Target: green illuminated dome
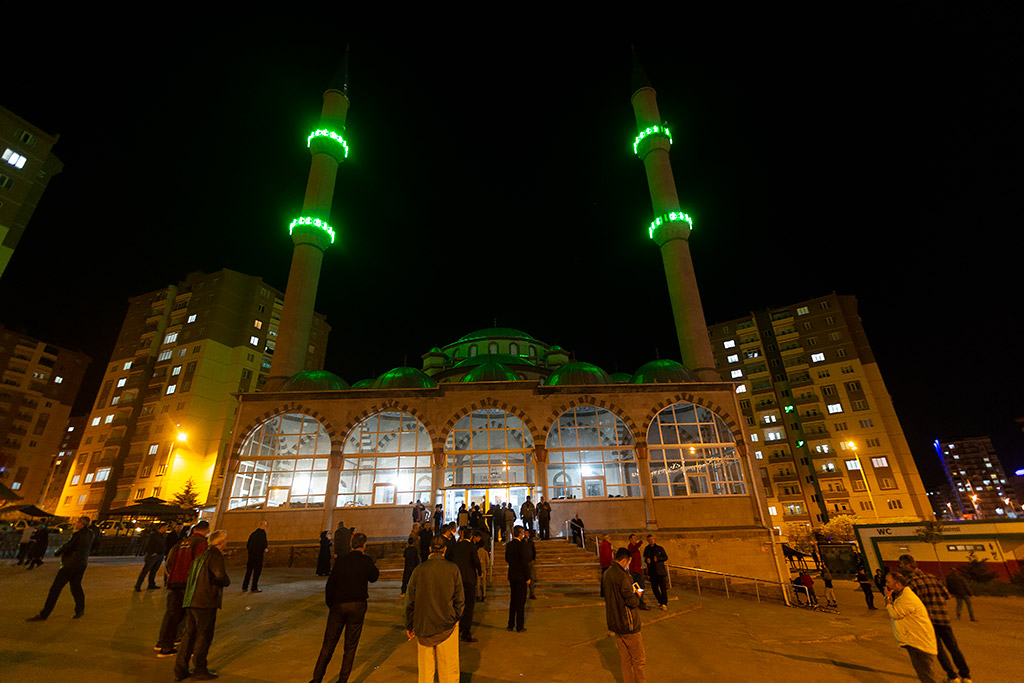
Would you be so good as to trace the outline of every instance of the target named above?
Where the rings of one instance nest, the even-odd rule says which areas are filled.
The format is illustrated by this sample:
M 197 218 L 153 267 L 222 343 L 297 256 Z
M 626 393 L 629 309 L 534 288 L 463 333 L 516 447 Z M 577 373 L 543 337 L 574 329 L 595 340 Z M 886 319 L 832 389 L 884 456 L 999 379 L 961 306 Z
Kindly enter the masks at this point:
M 479 365 L 460 380 L 464 382 L 507 381 L 517 381 L 520 379 L 516 374 L 506 367 L 503 363 L 493 360 L 493 356 L 489 356 L 492 360 L 483 364 Z
M 365 379 L 357 381 L 350 387 L 354 389 L 363 388 L 371 388 L 374 382 L 374 379 Z
M 496 363 L 507 366 L 521 365 L 535 367 L 535 363 L 529 359 L 509 354 L 477 354 L 479 355 L 464 359 L 456 364 L 453 368 L 460 369 L 467 369 L 472 367 L 486 365 L 492 363 Z
M 659 359 L 647 363 L 640 367 L 632 377 L 631 382 L 635 384 L 664 383 L 686 383 L 699 381 L 697 377 L 688 369 L 678 362 L 670 359 Z
M 584 362 L 571 362 L 563 365 L 548 378 L 546 384 L 550 386 L 579 385 L 601 385 L 614 383 L 611 377 L 602 369 L 592 364 Z
M 613 382 L 620 383 L 628 383 L 632 379 L 632 375 L 628 373 L 621 372 L 617 372 L 610 375 Z
M 534 338 L 522 331 L 511 328 L 503 328 L 495 327 L 478 330 L 467 334 L 460 338 L 457 342 L 464 342 L 492 338 L 513 338 L 527 340 L 534 340 Z
M 285 391 L 329 391 L 346 390 L 350 388 L 347 382 L 331 372 L 322 370 L 310 370 L 296 374 L 284 383 L 280 390 Z
M 438 386 L 433 380 L 419 369 L 408 367 L 397 367 L 378 377 L 373 383 L 372 388 L 379 389 L 422 388 L 430 388 Z

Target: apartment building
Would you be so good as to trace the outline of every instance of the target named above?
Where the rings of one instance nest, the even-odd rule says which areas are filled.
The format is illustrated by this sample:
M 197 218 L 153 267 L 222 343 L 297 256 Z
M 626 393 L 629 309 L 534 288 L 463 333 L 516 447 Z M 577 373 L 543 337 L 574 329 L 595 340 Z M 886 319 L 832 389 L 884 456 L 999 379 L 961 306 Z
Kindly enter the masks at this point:
M 107 510 L 150 496 L 169 499 L 192 481 L 201 501 L 217 500 L 237 402 L 234 394 L 259 390 L 266 381 L 276 344 L 284 295 L 258 278 L 226 269 L 213 274 L 193 273 L 177 284 L 132 298 L 122 328 L 91 411 L 57 510 L 62 515 L 103 515 Z M 315 315 L 306 360 L 307 369 L 322 369 L 329 329 L 323 316 Z
M 767 494 L 773 525 L 782 529 L 788 521 L 820 526 L 836 514 L 854 514 L 867 521 L 912 517 L 932 518 L 929 501 L 858 315 L 856 298 L 834 294 L 752 314 L 709 327 L 716 363 L 723 380 L 735 382 L 743 417 L 750 432 L 751 449 Z
M 1021 502 L 1007 476 L 989 437 L 976 437 L 950 441 L 935 441 L 934 446 L 947 478 L 951 495 L 949 500 L 944 501 L 955 518 L 992 519 L 1002 519 L 1019 516 L 1016 511 L 1021 510 Z
M 83 353 L 62 348 L 0 326 L 0 481 L 22 498 L 24 504 L 39 504 L 54 454 L 58 452 L 72 407 L 91 359 Z

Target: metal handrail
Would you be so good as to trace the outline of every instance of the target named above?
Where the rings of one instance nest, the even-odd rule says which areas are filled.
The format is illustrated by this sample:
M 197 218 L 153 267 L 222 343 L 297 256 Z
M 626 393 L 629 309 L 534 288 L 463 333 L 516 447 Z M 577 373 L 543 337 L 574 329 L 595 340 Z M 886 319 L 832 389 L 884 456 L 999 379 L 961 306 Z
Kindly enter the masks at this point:
M 701 574 L 722 578 L 727 599 L 732 597 L 729 590 L 729 578 L 753 583 L 757 602 L 761 602 L 760 585 L 781 587 L 784 602 L 788 605 L 792 605 L 791 592 L 795 598 L 798 588 L 807 593 L 806 586 L 796 586 L 790 582 L 769 580 L 717 571 L 665 563 L 668 568 L 677 570 L 693 572 L 695 579 L 698 595 L 701 595 L 700 578 Z
M 567 541 L 572 542 L 572 534 L 570 528 L 571 520 L 566 520 L 564 523 L 564 529 L 565 537 Z M 584 550 L 586 546 L 585 535 L 585 529 L 581 528 L 580 533 L 582 547 Z

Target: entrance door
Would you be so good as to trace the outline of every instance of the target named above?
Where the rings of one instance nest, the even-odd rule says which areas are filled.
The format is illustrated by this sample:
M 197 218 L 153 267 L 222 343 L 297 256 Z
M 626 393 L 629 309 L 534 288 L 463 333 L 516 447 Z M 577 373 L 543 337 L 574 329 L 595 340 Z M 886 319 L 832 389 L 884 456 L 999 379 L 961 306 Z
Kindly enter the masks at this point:
M 497 506 L 504 503 L 510 503 L 518 516 L 521 505 L 525 502 L 527 496 L 533 496 L 533 486 L 510 486 L 506 487 L 476 488 L 472 489 L 454 488 L 444 490 L 444 523 L 457 522 L 457 514 L 460 506 L 465 503 L 469 511 L 475 502 L 485 511 L 492 506 Z

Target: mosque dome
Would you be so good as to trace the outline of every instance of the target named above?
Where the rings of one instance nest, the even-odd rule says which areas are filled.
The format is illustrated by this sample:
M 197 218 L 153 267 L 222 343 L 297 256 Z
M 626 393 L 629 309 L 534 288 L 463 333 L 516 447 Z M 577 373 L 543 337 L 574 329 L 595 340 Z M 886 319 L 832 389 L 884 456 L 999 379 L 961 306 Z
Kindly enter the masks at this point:
M 437 387 L 436 383 L 428 376 L 418 369 L 401 365 L 379 376 L 373 383 L 372 388 L 377 389 L 426 388 Z
M 294 375 L 283 384 L 280 391 L 329 391 L 346 390 L 350 388 L 347 382 L 331 372 L 323 370 L 309 370 Z
M 477 330 L 469 333 L 461 337 L 457 342 L 464 342 L 492 338 L 513 338 L 533 341 L 535 338 L 524 332 L 511 328 L 506 328 L 495 327 Z
M 467 369 L 492 363 L 497 363 L 506 366 L 512 366 L 519 365 L 535 367 L 537 365 L 532 361 L 523 357 L 510 354 L 478 354 L 478 355 L 461 360 L 453 367 L 457 369 Z
M 563 365 L 548 378 L 546 384 L 550 386 L 575 385 L 593 385 L 614 384 L 612 378 L 602 369 L 592 364 L 584 362 L 570 362 Z
M 505 381 L 518 381 L 520 378 L 502 363 L 491 359 L 490 361 L 477 366 L 459 381 L 464 382 Z
M 695 374 L 680 363 L 670 359 L 660 359 L 646 363 L 638 369 L 631 379 L 631 383 L 638 384 L 663 383 L 686 383 L 699 381 Z
M 362 379 L 351 385 L 351 388 L 355 389 L 364 388 L 371 388 L 374 382 L 374 379 Z

